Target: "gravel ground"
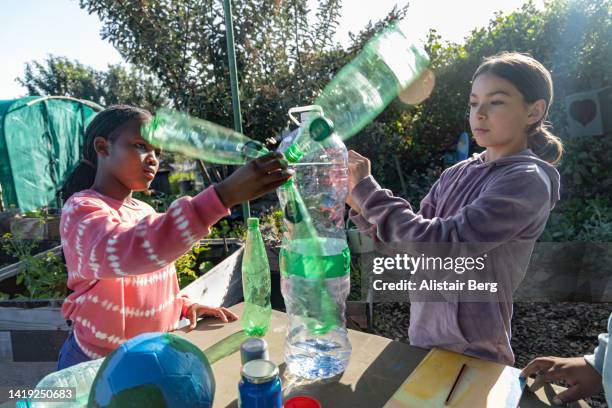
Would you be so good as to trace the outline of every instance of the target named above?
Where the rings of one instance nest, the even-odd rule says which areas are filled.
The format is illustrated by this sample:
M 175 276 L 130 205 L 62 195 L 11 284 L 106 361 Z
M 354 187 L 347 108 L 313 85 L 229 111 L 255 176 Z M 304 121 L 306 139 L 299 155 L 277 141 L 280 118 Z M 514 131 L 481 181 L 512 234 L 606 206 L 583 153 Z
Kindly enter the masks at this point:
M 514 308 L 514 316 L 512 322 L 512 345 L 516 358 L 516 367 L 523 367 L 535 357 L 545 356 L 574 357 L 592 353 L 597 343 L 597 335 L 606 331 L 608 318 L 612 310 L 612 303 L 515 303 Z M 409 308 L 409 303 L 381 303 L 375 305 L 374 312 L 373 333 L 399 341 L 408 342 Z M 586 400 L 593 407 L 602 408 L 607 407 L 603 393 Z

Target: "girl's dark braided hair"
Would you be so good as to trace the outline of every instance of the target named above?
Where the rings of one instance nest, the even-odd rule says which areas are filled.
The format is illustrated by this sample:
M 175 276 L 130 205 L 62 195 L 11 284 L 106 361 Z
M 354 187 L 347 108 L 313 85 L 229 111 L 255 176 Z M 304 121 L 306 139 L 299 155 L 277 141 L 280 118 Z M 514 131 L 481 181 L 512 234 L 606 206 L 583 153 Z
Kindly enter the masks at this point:
M 145 123 L 151 119 L 151 114 L 146 110 L 131 106 L 125 105 L 114 105 L 97 114 L 88 126 L 85 132 L 81 161 L 68 178 L 61 190 L 61 195 L 64 202 L 74 193 L 90 188 L 93 184 L 95 179 L 97 167 L 97 154 L 95 150 L 94 141 L 97 137 L 102 137 L 112 142 L 116 141 L 123 130 L 133 121 L 137 121 L 142 124 Z

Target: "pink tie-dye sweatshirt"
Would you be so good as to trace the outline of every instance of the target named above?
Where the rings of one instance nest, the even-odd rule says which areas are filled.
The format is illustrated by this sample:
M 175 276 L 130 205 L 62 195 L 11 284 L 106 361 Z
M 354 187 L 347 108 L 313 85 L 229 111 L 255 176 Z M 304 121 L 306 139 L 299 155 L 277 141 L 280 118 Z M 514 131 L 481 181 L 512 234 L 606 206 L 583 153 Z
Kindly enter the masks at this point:
M 62 308 L 63 316 L 73 322 L 76 341 L 85 353 L 93 359 L 107 355 L 126 340 L 145 332 L 173 330 L 191 302 L 180 294 L 174 261 L 210 231 L 210 227 L 229 212 L 220 200 L 212 186 L 194 197 L 184 197 L 173 202 L 166 213 L 159 214 L 147 204 L 132 198 L 122 202 L 103 195 L 93 190 L 86 190 L 72 195 L 63 208 L 60 226 L 62 244 L 68 271 L 68 286 L 73 292 L 65 300 Z

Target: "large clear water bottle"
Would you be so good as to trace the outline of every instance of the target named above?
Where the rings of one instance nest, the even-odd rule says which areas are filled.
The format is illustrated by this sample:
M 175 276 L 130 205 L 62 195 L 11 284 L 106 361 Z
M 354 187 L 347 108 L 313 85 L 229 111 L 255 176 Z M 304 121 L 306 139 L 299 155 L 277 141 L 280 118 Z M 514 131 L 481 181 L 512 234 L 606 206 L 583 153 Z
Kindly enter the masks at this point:
M 291 202 L 291 189 L 286 185 L 278 190 L 280 203 L 284 210 L 286 229 L 280 258 L 281 276 L 281 289 L 285 302 L 289 322 L 284 354 L 288 370 L 297 376 L 310 379 L 322 379 L 337 376 L 345 371 L 351 352 L 345 320 L 346 302 L 350 289 L 350 255 L 344 230 L 344 210 L 348 187 L 348 154 L 343 142 L 333 133 L 331 124 L 322 118 L 306 122 L 314 126 L 326 126 L 331 135 L 321 139 L 319 148 L 311 150 L 297 162 L 295 184 L 308 213 L 308 220 L 317 232 L 315 237 L 300 225 L 306 221 L 298 206 Z M 324 124 L 316 123 L 323 119 Z
M 31 407 L 36 408 L 69 408 L 86 407 L 92 385 L 97 373 L 103 362 L 104 358 L 83 362 L 53 373 L 47 375 L 37 384 L 36 388 L 46 390 L 61 387 L 72 388 L 74 398 L 58 402 L 54 402 L 32 401 Z

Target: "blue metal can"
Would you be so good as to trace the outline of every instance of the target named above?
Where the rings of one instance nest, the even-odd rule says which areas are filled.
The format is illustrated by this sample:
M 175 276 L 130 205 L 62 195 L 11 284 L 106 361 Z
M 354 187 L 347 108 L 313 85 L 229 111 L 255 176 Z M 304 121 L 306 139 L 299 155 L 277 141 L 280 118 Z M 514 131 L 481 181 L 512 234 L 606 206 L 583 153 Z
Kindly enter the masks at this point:
M 249 361 L 259 359 L 269 360 L 268 346 L 265 340 L 260 338 L 255 338 L 251 337 L 246 340 L 242 343 L 240 348 L 241 360 L 242 365 L 246 364 Z
M 282 393 L 281 384 L 278 367 L 271 361 L 262 359 L 258 359 L 247 362 L 242 368 L 241 373 L 242 377 L 238 387 L 239 391 L 239 408 L 282 408 Z

